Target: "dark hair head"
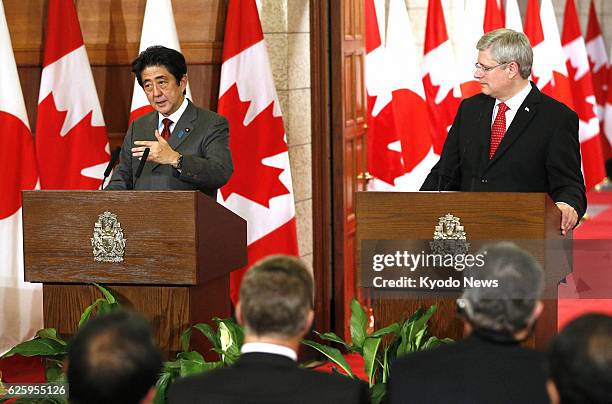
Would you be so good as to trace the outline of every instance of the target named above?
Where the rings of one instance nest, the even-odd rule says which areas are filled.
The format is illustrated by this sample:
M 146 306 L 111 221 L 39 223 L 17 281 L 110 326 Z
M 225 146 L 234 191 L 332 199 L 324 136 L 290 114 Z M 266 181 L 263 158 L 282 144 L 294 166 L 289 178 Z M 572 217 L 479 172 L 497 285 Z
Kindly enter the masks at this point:
M 101 315 L 87 322 L 76 334 L 70 343 L 68 351 L 68 376 L 70 401 L 74 403 L 89 404 L 122 403 L 131 404 L 140 402 L 155 383 L 162 366 L 161 355 L 153 339 L 151 329 L 147 321 L 137 314 L 121 310 L 104 315 Z
M 152 66 L 164 66 L 175 78 L 178 85 L 181 79 L 187 72 L 187 66 L 184 56 L 179 52 L 173 49 L 158 45 L 148 47 L 148 48 L 139 54 L 137 58 L 132 63 L 132 71 L 135 75 L 140 86 L 143 87 L 142 76 L 142 71 L 146 68 Z
M 551 343 L 548 354 L 548 360 L 549 374 L 559 393 L 561 404 L 589 403 L 594 404 L 612 403 L 612 317 L 601 314 L 586 314 L 570 322 Z
M 534 257 L 513 243 L 507 242 L 500 242 L 482 247 L 478 254 L 484 255 L 484 266 L 469 272 L 474 279 L 498 281 L 498 286 L 494 288 L 475 287 L 471 288 L 465 288 L 462 296 L 458 301 L 459 306 L 465 314 L 469 322 L 476 328 L 513 334 L 528 327 L 543 287 L 543 271 Z
M 248 271 L 242 282 L 240 290 L 240 305 L 246 333 L 260 336 L 265 335 L 285 337 L 294 337 L 299 335 L 305 327 L 310 312 L 313 306 L 313 282 L 312 277 L 303 263 L 297 258 L 281 255 L 269 257 L 258 262 Z

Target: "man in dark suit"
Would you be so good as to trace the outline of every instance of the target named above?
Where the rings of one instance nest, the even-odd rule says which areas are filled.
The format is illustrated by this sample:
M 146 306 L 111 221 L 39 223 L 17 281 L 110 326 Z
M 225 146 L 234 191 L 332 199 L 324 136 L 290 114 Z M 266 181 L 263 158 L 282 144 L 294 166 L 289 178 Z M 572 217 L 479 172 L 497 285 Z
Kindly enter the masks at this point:
M 233 366 L 178 380 L 172 386 L 169 393 L 169 403 L 253 404 L 258 403 L 278 404 L 283 403 L 299 404 L 326 403 L 334 404 L 351 403 L 369 403 L 368 387 L 362 382 L 338 375 L 318 372 L 300 368 L 296 363 L 300 342 L 309 329 L 313 320 L 313 277 L 298 259 L 286 256 L 273 256 L 256 263 L 247 273 L 242 281 L 236 313 L 238 321 L 244 326 L 245 338 L 241 356 Z
M 74 404 L 106 404 L 110 403 L 121 404 L 152 404 L 156 393 L 155 383 L 162 368 L 162 356 L 154 340 L 150 326 L 146 320 L 139 315 L 122 310 L 99 316 L 87 322 L 77 333 L 71 341 L 68 349 L 67 370 L 70 402 Z
M 124 140 L 121 153 L 121 161 L 115 170 L 107 189 L 111 190 L 134 189 L 157 190 L 198 190 L 215 199 L 217 190 L 228 181 L 233 171 L 233 167 L 229 146 L 228 124 L 225 118 L 213 112 L 196 107 L 185 96 L 187 81 L 187 67 L 183 55 L 178 51 L 160 46 L 151 46 L 144 51 L 132 62 L 132 70 L 143 89 L 149 102 L 155 111 L 136 119 L 130 126 Z M 136 179 L 135 175 L 142 156 L 147 147 L 150 151 L 140 178 Z
M 590 313 L 571 321 L 551 343 L 548 354 L 548 367 L 550 379 L 547 386 L 552 404 L 607 404 L 612 403 L 612 317 L 604 314 Z
M 548 403 L 543 354 L 520 346 L 520 342 L 528 337 L 542 310 L 542 304 L 539 299 L 543 284 L 543 271 L 534 258 L 513 244 L 505 242 L 483 248 L 479 253 L 485 255 L 484 266 L 471 268 L 466 275 L 482 281 L 498 281 L 498 287 L 475 287 L 465 289 L 461 298 L 457 302 L 468 336 L 459 342 L 409 354 L 396 360 L 392 365 L 387 395 L 390 403 L 452 403 L 461 404 Z
M 476 45 L 479 52 L 474 77 L 480 82 L 482 93 L 464 100 L 461 104 L 447 138 L 440 159 L 422 185 L 421 191 L 435 191 L 526 192 L 547 192 L 557 204 L 561 212 L 561 230 L 564 235 L 575 226 L 586 210 L 585 186 L 582 174 L 577 114 L 563 104 L 541 93 L 529 79 L 534 54 L 527 38 L 524 34 L 507 29 L 499 29 L 485 34 Z

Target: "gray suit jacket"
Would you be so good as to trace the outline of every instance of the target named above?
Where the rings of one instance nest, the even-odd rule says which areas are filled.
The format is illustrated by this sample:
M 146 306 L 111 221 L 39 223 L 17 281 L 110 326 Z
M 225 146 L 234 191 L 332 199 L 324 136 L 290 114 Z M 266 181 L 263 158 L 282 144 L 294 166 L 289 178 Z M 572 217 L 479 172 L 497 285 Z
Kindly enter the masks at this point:
M 227 120 L 214 112 L 196 107 L 189 101 L 186 110 L 176 124 L 169 140 L 169 145 L 183 156 L 183 163 L 181 173 L 171 166 L 149 162 L 145 163 L 140 179 L 136 181 L 135 176 L 140 160 L 132 157 L 131 150 L 136 140 L 146 140 L 155 141 L 154 131 L 158 128 L 158 112 L 153 112 L 145 115 L 132 122 L 125 136 L 120 156 L 120 162 L 117 166 L 106 189 L 111 190 L 198 190 L 216 200 L 216 191 L 228 181 L 233 171 L 233 167 L 229 145 L 229 132 Z

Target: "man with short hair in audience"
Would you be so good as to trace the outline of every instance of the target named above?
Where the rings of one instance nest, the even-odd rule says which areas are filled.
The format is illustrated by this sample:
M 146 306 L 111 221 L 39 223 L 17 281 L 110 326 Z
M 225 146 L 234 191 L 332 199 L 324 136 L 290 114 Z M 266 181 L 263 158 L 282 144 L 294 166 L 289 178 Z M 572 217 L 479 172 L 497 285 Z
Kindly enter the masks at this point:
M 162 366 L 162 358 L 155 342 L 148 322 L 137 314 L 121 310 L 104 315 L 101 315 L 87 322 L 77 333 L 71 342 L 68 351 L 68 367 L 67 374 L 69 386 L 69 398 L 71 403 L 88 404 L 147 404 L 152 403 L 156 393 L 155 385 Z
M 240 403 L 328 403 L 333 404 L 370 402 L 367 386 L 362 382 L 338 375 L 322 373 L 301 368 L 296 364 L 298 348 L 303 337 L 310 329 L 313 319 L 313 282 L 312 277 L 302 262 L 296 258 L 278 255 L 259 261 L 246 274 L 241 284 L 236 313 L 239 323 L 244 326 L 245 338 L 241 356 L 233 366 L 178 380 L 172 386 L 169 393 L 169 403 L 221 403 L 225 404 Z
M 612 317 L 601 314 L 586 314 L 570 322 L 552 342 L 548 354 L 548 364 L 550 380 L 547 385 L 552 404 L 612 404 Z
M 484 247 L 479 253 L 485 255 L 483 266 L 470 269 L 465 275 L 482 280 L 497 280 L 498 287 L 481 287 L 465 288 L 457 303 L 467 337 L 455 343 L 409 354 L 395 361 L 391 369 L 387 396 L 390 403 L 467 403 L 474 404 L 531 403 L 548 403 L 543 354 L 520 346 L 521 341 L 529 337 L 536 321 L 542 310 L 542 304 L 539 299 L 543 288 L 543 273 L 541 267 L 532 256 L 512 243 L 504 242 Z

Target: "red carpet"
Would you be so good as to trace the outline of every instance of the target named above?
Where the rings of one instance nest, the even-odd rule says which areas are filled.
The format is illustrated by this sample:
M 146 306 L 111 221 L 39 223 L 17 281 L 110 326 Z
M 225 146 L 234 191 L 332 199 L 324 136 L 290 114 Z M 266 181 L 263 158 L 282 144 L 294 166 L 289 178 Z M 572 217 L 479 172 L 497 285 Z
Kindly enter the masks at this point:
M 592 192 L 587 193 L 589 219 L 583 222 L 574 232 L 574 243 L 573 274 L 568 277 L 567 284 L 561 284 L 559 288 L 558 315 L 558 325 L 561 329 L 566 323 L 576 317 L 589 312 L 597 312 L 612 315 L 612 192 L 608 191 Z
M 0 360 L 0 370 L 3 382 L 10 383 L 41 383 L 45 382 L 44 369 L 41 359 L 24 357 L 19 355 L 14 355 L 14 356 Z

